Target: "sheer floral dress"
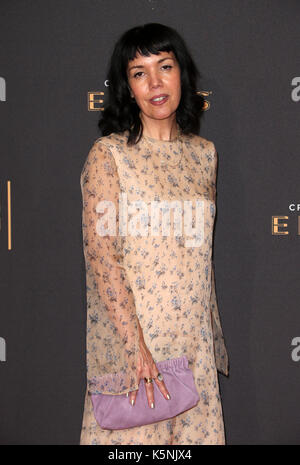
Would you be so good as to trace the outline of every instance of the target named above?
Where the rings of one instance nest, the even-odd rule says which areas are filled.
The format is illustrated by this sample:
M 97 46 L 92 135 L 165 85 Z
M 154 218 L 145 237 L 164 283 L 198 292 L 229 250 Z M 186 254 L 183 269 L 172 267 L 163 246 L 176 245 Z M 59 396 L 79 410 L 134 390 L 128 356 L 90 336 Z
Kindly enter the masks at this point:
M 80 179 L 83 205 L 82 216 L 83 246 L 86 270 L 87 318 L 87 381 L 80 444 L 119 445 L 181 445 L 226 444 L 217 370 L 228 376 L 228 358 L 221 326 L 216 296 L 212 250 L 215 215 L 217 153 L 213 143 L 197 135 L 179 135 L 171 141 L 158 140 L 145 136 L 135 145 L 127 146 L 127 132 L 98 138 L 93 144 L 84 163 Z M 201 399 L 195 407 L 171 419 L 140 427 L 121 430 L 102 430 L 94 418 L 90 393 L 99 393 L 120 395 L 138 388 L 136 370 L 139 342 L 138 321 L 142 328 L 145 341 L 155 362 L 186 355 Z

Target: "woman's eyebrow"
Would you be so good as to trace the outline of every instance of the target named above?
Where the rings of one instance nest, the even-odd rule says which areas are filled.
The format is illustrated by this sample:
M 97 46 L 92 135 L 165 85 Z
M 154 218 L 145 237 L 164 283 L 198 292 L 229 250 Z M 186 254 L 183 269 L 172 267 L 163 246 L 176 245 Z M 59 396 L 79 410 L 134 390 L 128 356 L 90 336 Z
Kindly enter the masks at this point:
M 163 58 L 157 61 L 157 63 L 160 63 L 166 60 L 175 60 L 171 57 L 167 57 Z M 133 66 L 128 69 L 128 71 L 132 70 L 133 69 L 140 68 L 144 68 L 144 65 L 135 65 L 137 66 Z

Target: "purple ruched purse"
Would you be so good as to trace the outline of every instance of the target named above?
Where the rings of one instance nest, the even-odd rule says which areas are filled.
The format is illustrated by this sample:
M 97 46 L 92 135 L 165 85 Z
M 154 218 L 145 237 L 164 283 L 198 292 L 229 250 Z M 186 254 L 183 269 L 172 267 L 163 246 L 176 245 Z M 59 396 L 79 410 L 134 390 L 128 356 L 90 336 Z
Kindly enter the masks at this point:
M 153 409 L 149 408 L 145 387 L 141 384 L 144 380 L 140 381 L 138 393 L 136 399 L 135 406 L 131 405 L 126 394 L 118 395 L 96 394 L 91 394 L 94 415 L 98 423 L 102 429 L 117 430 L 135 427 L 153 423 L 171 418 L 195 406 L 199 400 L 199 395 L 195 385 L 193 374 L 188 365 L 188 360 L 186 356 L 157 362 L 156 365 L 159 371 L 163 376 L 165 384 L 171 396 L 170 400 L 165 399 L 158 387 L 155 381 L 153 381 L 155 406 Z

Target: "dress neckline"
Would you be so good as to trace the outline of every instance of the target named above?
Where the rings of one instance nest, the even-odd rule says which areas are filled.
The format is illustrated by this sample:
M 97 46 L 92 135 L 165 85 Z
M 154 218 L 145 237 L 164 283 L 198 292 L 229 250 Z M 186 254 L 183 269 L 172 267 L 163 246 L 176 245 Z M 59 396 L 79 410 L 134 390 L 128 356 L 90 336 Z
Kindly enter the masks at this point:
M 180 136 L 180 130 L 179 130 L 176 136 L 173 138 L 169 140 L 166 140 L 158 139 L 142 134 L 142 135 L 141 139 L 145 139 L 153 143 L 159 143 L 163 144 L 175 142 L 179 140 Z

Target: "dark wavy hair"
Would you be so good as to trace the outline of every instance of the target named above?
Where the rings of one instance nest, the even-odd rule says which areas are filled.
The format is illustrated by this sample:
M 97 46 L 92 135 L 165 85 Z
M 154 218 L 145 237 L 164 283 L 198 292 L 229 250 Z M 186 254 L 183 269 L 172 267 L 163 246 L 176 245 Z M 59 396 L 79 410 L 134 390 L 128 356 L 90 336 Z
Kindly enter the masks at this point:
M 157 23 L 150 23 L 135 27 L 127 31 L 120 37 L 115 46 L 111 58 L 107 77 L 109 81 L 108 94 L 108 100 L 105 104 L 98 125 L 104 137 L 114 132 L 118 134 L 128 129 L 129 133 L 127 144 L 132 145 L 139 141 L 143 130 L 142 123 L 139 115 L 140 109 L 135 100 L 131 99 L 127 74 L 127 69 L 129 61 L 134 59 L 138 53 L 145 56 L 162 52 L 173 52 L 180 66 L 181 80 L 181 99 L 176 112 L 176 120 L 183 134 L 193 133 L 197 134 L 200 128 L 200 120 L 204 99 L 201 95 L 196 93 L 197 78 L 199 78 L 200 74 L 191 56 L 183 39 L 173 28 Z

